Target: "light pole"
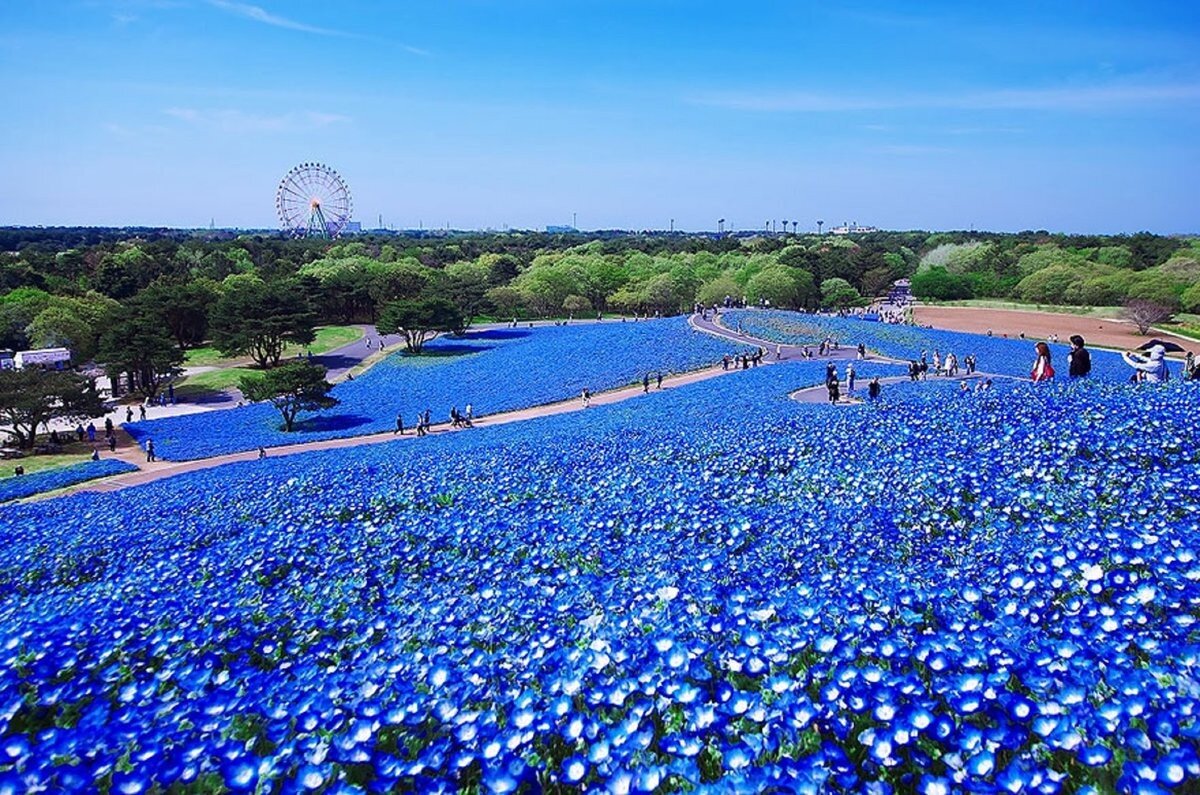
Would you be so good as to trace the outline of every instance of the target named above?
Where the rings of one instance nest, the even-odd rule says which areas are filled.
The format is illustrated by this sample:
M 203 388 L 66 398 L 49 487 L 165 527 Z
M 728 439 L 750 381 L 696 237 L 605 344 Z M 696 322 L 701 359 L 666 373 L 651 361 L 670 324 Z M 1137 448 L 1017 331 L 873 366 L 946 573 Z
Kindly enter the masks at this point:
M 670 232 L 673 233 L 674 229 L 674 220 L 672 217 L 670 220 Z

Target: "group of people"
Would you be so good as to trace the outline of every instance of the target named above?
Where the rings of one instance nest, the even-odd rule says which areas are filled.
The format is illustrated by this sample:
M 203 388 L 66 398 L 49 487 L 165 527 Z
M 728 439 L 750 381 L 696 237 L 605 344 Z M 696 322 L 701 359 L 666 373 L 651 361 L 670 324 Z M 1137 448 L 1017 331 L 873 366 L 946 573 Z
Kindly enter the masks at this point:
M 1144 351 L 1126 351 L 1121 354 L 1124 362 L 1134 370 L 1130 382 L 1162 383 L 1171 379 L 1171 370 L 1166 355 L 1166 347 L 1162 344 L 1154 344 Z M 1077 334 L 1069 337 L 1070 349 L 1067 356 L 1069 378 L 1080 378 L 1088 376 L 1091 371 L 1091 359 L 1082 336 Z M 1035 344 L 1035 359 L 1029 376 L 1036 384 L 1052 380 L 1056 374 L 1051 350 L 1047 342 L 1041 341 Z M 1188 352 L 1183 365 L 1182 378 L 1190 380 L 1200 380 L 1200 370 L 1196 366 L 1194 353 Z
M 475 417 L 472 403 L 467 403 L 465 409 L 461 412 L 456 406 L 452 406 L 449 413 L 450 424 L 451 428 L 473 428 Z M 414 428 L 418 437 L 422 437 L 428 434 L 432 424 L 432 410 L 428 409 L 418 413 Z M 393 435 L 404 435 L 406 431 L 403 413 L 397 413 Z
M 826 365 L 826 386 L 829 396 L 829 402 L 836 405 L 841 399 L 841 385 L 836 366 L 832 362 Z M 846 367 L 846 390 L 848 396 L 853 396 L 855 389 L 857 374 L 853 362 L 849 362 Z M 879 399 L 881 392 L 881 384 L 878 376 L 874 376 L 868 384 L 868 399 L 873 400 Z
M 957 355 L 952 352 L 943 357 L 936 348 L 933 352 L 932 366 L 926 352 L 922 349 L 919 360 L 913 359 L 909 361 L 908 374 L 911 381 L 927 380 L 931 368 L 935 376 L 957 377 L 961 370 L 965 370 L 965 375 L 971 375 L 975 373 L 977 365 L 977 357 L 973 354 L 968 354 L 963 357 L 961 368 Z

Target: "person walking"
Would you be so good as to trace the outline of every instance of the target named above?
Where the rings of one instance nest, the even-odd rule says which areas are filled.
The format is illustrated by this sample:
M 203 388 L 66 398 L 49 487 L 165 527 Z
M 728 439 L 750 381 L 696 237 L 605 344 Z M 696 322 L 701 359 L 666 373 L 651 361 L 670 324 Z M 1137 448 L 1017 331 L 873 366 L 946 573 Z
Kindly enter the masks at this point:
M 847 394 L 852 396 L 854 392 L 856 376 L 856 373 L 852 362 L 847 365 Z
M 1069 337 L 1070 349 L 1068 356 L 1069 377 L 1074 378 L 1088 377 L 1091 369 L 1090 353 L 1085 347 L 1084 339 L 1079 334 Z
M 1051 352 L 1046 342 L 1039 342 L 1035 344 L 1036 358 L 1031 371 L 1031 378 L 1034 383 L 1040 383 L 1054 379 L 1055 373 L 1052 363 L 1052 359 Z
M 396 416 L 396 426 L 394 430 L 394 435 L 397 434 L 404 435 L 404 425 L 402 413 L 398 413 Z
M 827 388 L 829 396 L 829 401 L 831 405 L 837 403 L 840 397 L 840 388 L 836 374 L 827 381 Z
M 143 422 L 146 418 L 146 407 L 144 403 L 139 405 L 139 420 Z
M 148 438 L 145 443 L 146 457 L 146 461 L 149 463 L 155 462 L 156 458 L 154 444 L 152 439 Z
M 590 390 L 585 387 L 582 391 L 581 396 L 582 404 L 584 408 L 590 407 Z
M 473 405 L 469 402 L 465 408 L 465 413 L 463 417 L 465 424 L 469 427 L 473 427 Z
M 663 375 L 661 371 L 656 374 L 656 389 L 661 390 L 663 381 Z
M 108 445 L 110 452 L 115 452 L 117 444 L 115 434 L 108 437 Z
M 258 449 L 258 460 L 266 459 L 267 455 L 264 447 L 260 445 Z
M 131 407 L 127 407 L 126 412 L 126 423 L 131 423 L 133 420 L 133 413 Z
M 878 376 L 874 376 L 870 382 L 868 388 L 868 397 L 873 401 L 879 399 L 881 392 L 881 385 Z
M 87 429 L 87 434 L 89 443 L 94 443 L 96 438 L 96 429 L 94 423 L 89 422 Z

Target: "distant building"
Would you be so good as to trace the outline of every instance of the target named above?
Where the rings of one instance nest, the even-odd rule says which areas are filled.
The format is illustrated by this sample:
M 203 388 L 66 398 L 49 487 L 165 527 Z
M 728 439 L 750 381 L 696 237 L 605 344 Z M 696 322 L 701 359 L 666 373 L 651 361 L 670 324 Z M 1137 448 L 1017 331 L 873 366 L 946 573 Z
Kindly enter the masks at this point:
M 553 234 L 571 234 L 579 232 L 576 228 L 566 225 L 547 225 L 545 228 L 546 233 Z
M 44 369 L 62 370 L 69 367 L 71 356 L 70 350 L 66 348 L 49 348 L 16 352 L 14 359 L 15 369 L 22 369 L 26 367 L 40 367 Z
M 361 222 L 355 221 L 348 221 L 340 234 L 357 234 L 362 232 L 362 226 Z
M 841 226 L 835 227 L 830 229 L 830 233 L 836 235 L 863 234 L 881 231 L 876 227 L 870 226 L 860 226 L 855 221 Z

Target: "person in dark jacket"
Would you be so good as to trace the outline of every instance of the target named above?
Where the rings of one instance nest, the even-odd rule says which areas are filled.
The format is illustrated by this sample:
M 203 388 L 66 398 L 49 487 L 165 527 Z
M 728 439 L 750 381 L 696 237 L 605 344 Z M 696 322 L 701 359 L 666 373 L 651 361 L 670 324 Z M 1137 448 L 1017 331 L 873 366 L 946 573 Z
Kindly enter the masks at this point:
M 1072 335 L 1069 339 L 1071 346 L 1068 356 L 1069 370 L 1069 376 L 1073 378 L 1086 377 L 1091 371 L 1090 353 L 1084 346 L 1084 339 L 1079 335 Z

